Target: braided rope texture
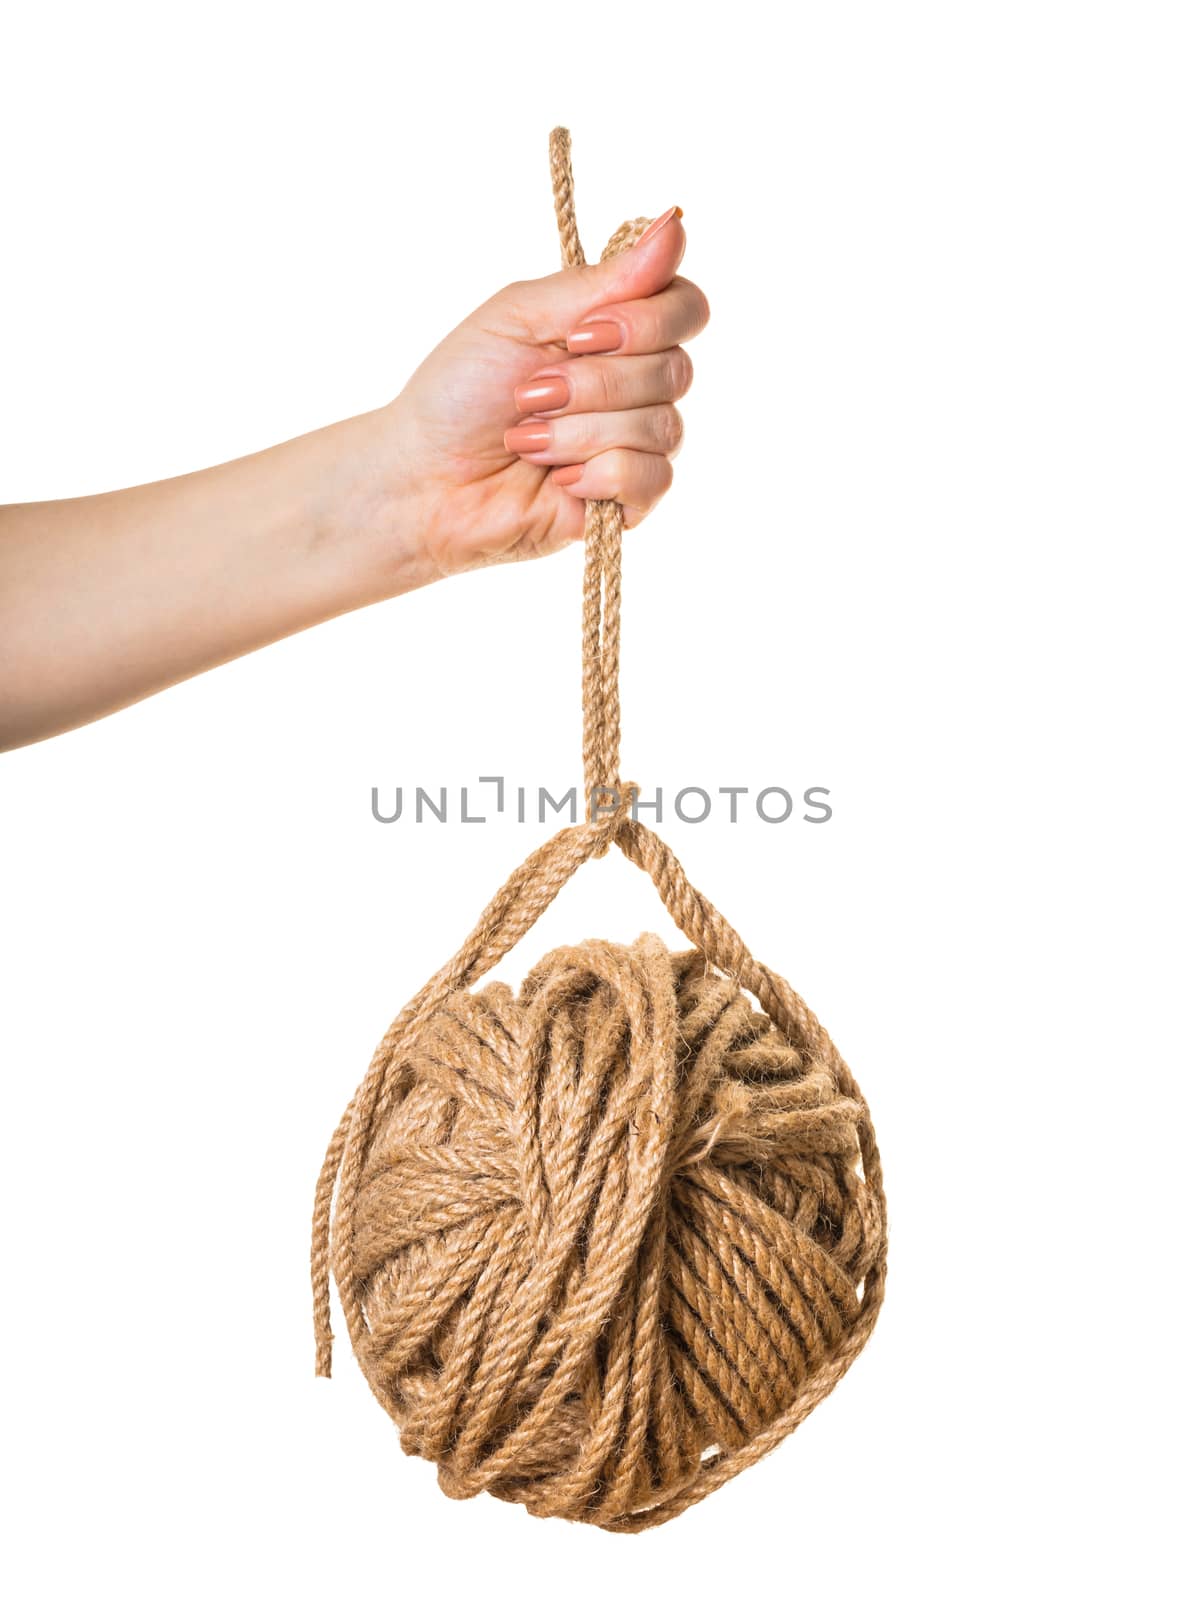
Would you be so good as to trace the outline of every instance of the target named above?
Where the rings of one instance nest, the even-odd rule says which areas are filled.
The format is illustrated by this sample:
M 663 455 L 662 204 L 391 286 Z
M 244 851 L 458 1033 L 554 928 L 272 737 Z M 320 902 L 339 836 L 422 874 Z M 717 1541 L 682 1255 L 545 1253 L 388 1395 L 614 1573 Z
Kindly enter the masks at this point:
M 617 671 L 622 513 L 616 502 L 588 502 L 582 632 L 584 761 L 588 791 L 605 790 L 600 814 L 560 831 L 525 860 L 489 904 L 466 943 L 393 1021 L 331 1140 L 317 1188 L 311 1252 L 318 1374 L 331 1374 L 330 1277 L 334 1279 L 355 1354 L 375 1396 L 397 1425 L 403 1449 L 436 1463 L 442 1490 L 458 1499 L 485 1491 L 531 1510 L 630 1533 L 669 1521 L 778 1445 L 838 1382 L 871 1334 L 883 1299 L 887 1230 L 880 1160 L 868 1108 L 851 1073 L 815 1016 L 783 979 L 759 963 L 714 906 L 690 884 L 671 849 L 633 816 L 634 785 L 619 780 Z M 614 845 L 647 874 L 692 949 L 675 954 L 650 933 L 626 947 L 594 939 L 547 955 L 520 988 L 478 981 L 522 938 L 582 864 Z M 549 147 L 564 266 L 585 264 L 576 227 L 568 132 L 554 129 Z M 606 253 L 632 246 L 647 224 L 643 218 L 619 228 Z

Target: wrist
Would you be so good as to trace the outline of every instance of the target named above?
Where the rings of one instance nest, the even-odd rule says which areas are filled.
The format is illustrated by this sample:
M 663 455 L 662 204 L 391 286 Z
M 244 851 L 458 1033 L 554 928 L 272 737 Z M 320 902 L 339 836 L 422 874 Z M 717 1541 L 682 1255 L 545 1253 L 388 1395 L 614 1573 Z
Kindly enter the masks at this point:
M 405 434 L 401 416 L 393 404 L 346 419 L 310 437 L 327 439 L 328 454 L 322 471 L 317 472 L 313 521 L 316 547 L 330 560 L 337 584 L 343 587 L 343 610 L 370 604 L 430 583 L 443 574 L 424 550 L 418 481 L 411 466 L 416 456 Z

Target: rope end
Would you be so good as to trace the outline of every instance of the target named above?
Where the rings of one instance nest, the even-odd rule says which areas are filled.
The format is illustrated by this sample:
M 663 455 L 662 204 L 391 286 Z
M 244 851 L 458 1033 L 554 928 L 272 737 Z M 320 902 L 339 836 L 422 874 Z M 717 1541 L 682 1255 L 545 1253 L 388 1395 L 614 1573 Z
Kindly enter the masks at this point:
M 568 129 L 559 125 L 551 131 L 549 138 L 549 161 L 552 187 L 561 251 L 562 268 L 585 266 L 585 258 L 577 228 L 573 194 L 573 179 L 571 159 L 571 137 Z

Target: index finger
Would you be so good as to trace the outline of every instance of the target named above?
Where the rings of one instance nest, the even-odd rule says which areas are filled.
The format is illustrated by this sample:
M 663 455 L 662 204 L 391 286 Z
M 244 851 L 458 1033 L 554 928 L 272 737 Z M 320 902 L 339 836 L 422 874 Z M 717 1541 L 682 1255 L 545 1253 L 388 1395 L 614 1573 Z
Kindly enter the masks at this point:
M 650 297 L 606 306 L 591 312 L 567 334 L 566 344 L 570 353 L 579 355 L 594 353 L 647 354 L 662 351 L 695 337 L 706 326 L 710 314 L 708 302 L 702 291 L 688 279 L 676 276 L 667 287 Z

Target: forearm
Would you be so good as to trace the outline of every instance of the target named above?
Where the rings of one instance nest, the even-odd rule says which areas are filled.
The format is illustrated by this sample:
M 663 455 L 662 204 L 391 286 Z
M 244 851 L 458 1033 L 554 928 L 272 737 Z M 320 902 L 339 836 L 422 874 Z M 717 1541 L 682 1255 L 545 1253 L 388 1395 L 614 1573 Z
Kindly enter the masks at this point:
M 94 719 L 199 672 L 321 621 L 428 581 L 434 575 L 418 552 L 413 511 L 396 485 L 393 464 L 378 459 L 385 446 L 380 413 L 369 413 L 238 460 L 171 480 L 79 499 L 0 507 L 0 749 L 32 742 Z
M 673 403 L 687 387 L 691 365 L 679 346 L 703 327 L 709 310 L 698 287 L 675 275 L 685 241 L 675 206 L 645 231 L 636 245 L 599 263 L 509 285 L 476 309 L 431 351 L 391 404 L 243 459 L 171 480 L 89 498 L 0 507 L 0 749 L 35 741 L 107 714 L 181 680 L 329 618 L 447 575 L 563 549 L 584 537 L 587 501 L 618 500 L 631 527 L 666 493 L 682 427 Z

